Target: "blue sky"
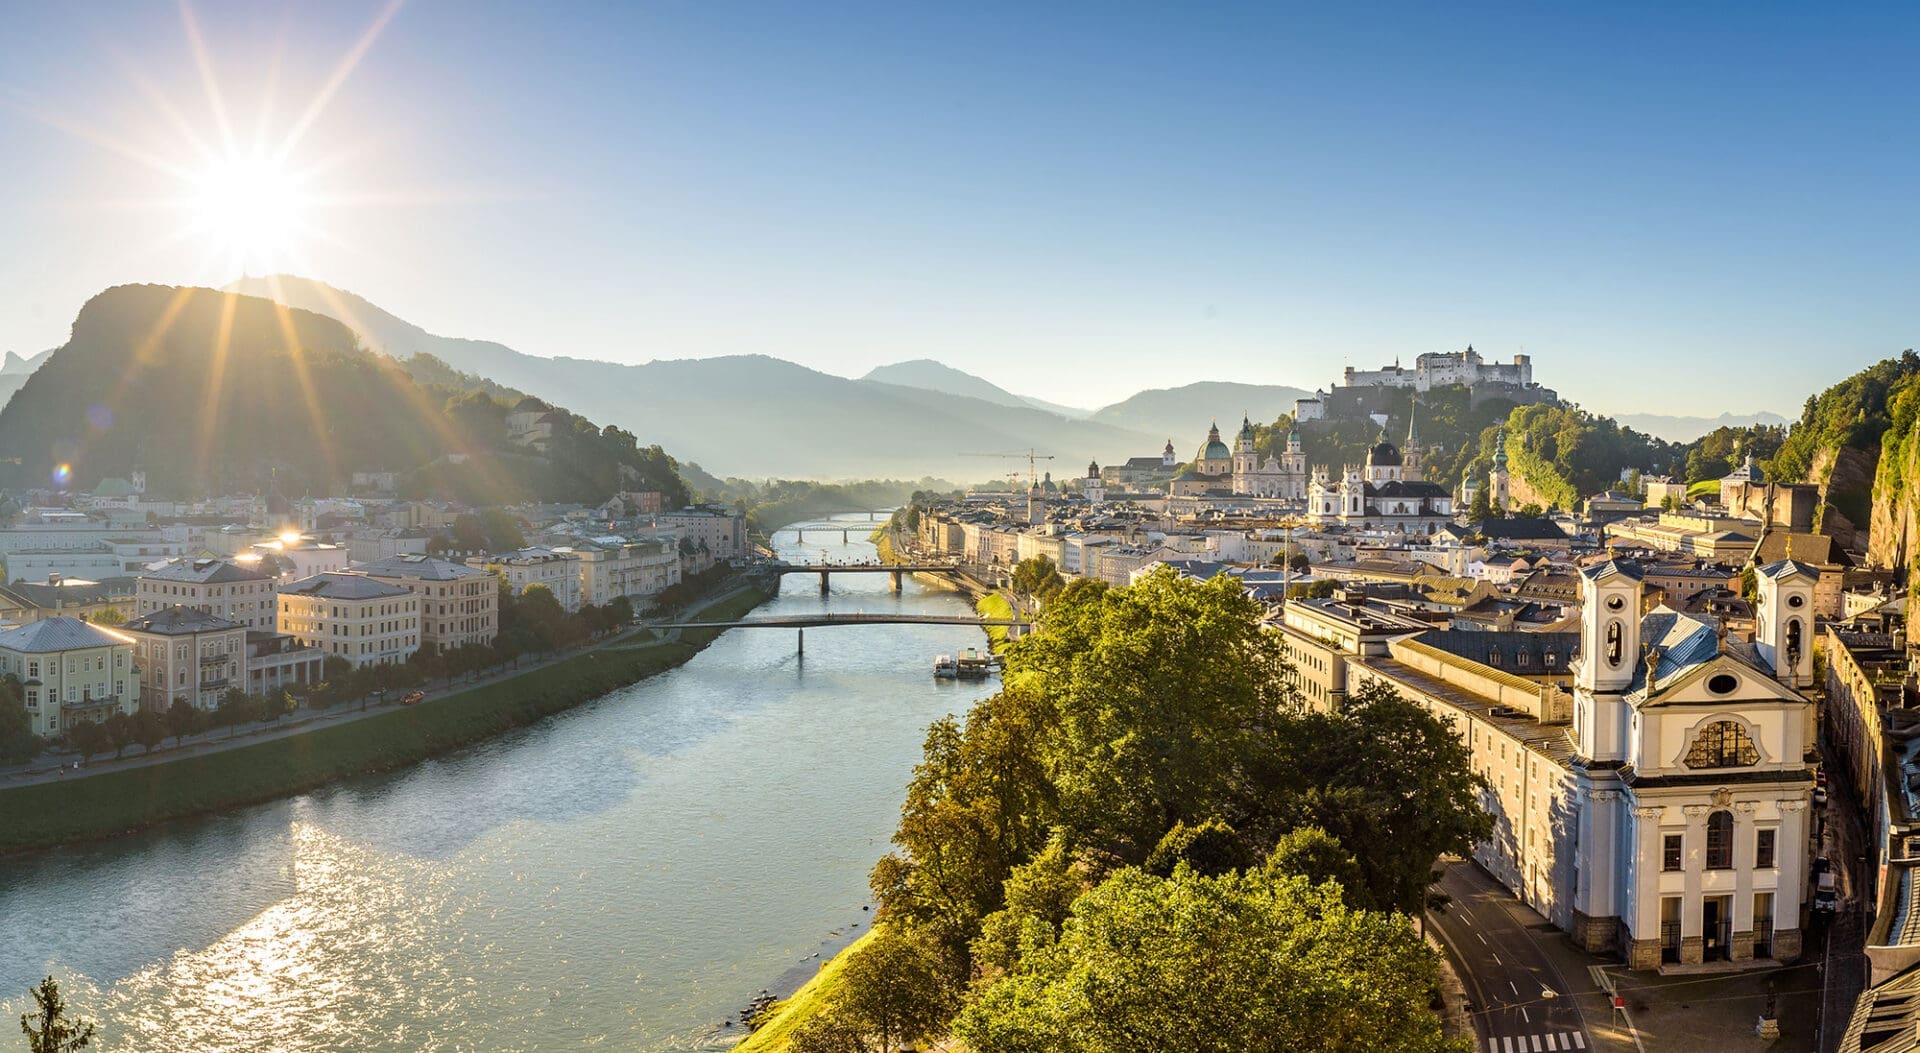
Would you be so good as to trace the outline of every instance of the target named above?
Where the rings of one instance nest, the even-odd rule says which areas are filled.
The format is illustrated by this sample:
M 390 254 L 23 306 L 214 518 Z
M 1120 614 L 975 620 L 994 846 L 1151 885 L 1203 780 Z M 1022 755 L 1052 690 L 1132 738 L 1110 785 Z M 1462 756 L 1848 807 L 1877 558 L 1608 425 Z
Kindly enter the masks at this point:
M 497 339 L 530 353 L 627 360 L 764 352 L 848 376 L 899 358 L 935 357 L 1021 392 L 1084 406 L 1197 379 L 1325 385 L 1341 370 L 1472 344 L 1489 356 L 1534 355 L 1537 378 L 1595 410 L 1710 414 L 1764 408 L 1793 414 L 1809 392 L 1920 340 L 1920 196 L 1913 190 L 1920 126 L 1920 9 L 1767 5 L 1595 6 L 707 3 L 499 6 L 419 0 L 399 7 L 287 157 L 306 180 L 305 228 L 247 267 L 282 266 L 345 287 L 439 333 Z M 240 265 L 193 233 L 181 177 L 154 168 L 204 166 L 190 142 L 217 141 L 219 123 L 176 6 L 11 4 L 0 71 L 0 348 L 30 353 L 61 342 L 77 306 L 105 285 L 133 281 L 218 284 Z M 196 5 L 190 8 L 237 140 L 282 139 L 386 4 Z

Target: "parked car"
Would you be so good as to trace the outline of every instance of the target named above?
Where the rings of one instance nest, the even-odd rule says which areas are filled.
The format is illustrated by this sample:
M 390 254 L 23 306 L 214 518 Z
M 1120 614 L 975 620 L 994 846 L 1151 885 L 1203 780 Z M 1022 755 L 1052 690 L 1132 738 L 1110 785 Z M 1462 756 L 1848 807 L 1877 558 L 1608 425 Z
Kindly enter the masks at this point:
M 1814 857 L 1812 868 L 1812 873 L 1817 876 L 1826 874 L 1830 871 L 1831 867 L 1830 859 L 1823 855 Z
M 409 706 L 417 704 L 424 700 L 425 697 L 424 692 L 416 690 L 406 695 L 400 700 L 400 704 Z
M 1816 785 L 1812 792 L 1812 798 L 1813 804 L 1817 807 L 1824 807 L 1828 801 L 1828 795 L 1827 790 L 1824 786 Z
M 1836 875 L 1829 870 L 1819 871 L 1816 878 L 1816 890 L 1813 902 L 1813 911 L 1832 914 L 1837 908 L 1838 900 Z

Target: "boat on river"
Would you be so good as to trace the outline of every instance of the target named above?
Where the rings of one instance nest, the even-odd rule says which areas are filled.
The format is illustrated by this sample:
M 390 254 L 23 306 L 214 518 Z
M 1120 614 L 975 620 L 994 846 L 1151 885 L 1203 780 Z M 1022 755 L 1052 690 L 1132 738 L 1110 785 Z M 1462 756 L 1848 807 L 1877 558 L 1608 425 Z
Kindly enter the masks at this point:
M 969 680 L 985 679 L 990 675 L 992 668 L 991 657 L 977 648 L 970 647 L 960 652 L 956 660 L 958 678 Z
M 948 654 L 942 654 L 935 659 L 933 672 L 935 677 L 939 679 L 953 679 L 958 677 L 958 664 L 955 656 Z

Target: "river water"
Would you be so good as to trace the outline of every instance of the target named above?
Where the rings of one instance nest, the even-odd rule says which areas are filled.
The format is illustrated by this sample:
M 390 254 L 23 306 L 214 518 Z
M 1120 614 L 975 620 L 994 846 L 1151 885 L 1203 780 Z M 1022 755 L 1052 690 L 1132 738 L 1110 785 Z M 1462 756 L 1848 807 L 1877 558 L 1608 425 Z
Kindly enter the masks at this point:
M 726 1048 L 739 1030 L 722 1028 L 759 989 L 791 986 L 865 927 L 866 872 L 884 850 L 928 724 L 993 688 L 932 680 L 933 656 L 982 642 L 978 629 L 950 626 L 860 626 L 810 630 L 800 659 L 792 630 L 730 630 L 685 666 L 479 747 L 398 773 L 140 835 L 0 863 L 0 1022 L 18 1019 L 29 985 L 52 972 L 78 1010 L 102 1021 L 103 1050 L 698 1050 Z M 884 575 L 841 575 L 823 599 L 815 577 L 795 574 L 760 614 L 848 611 L 967 614 L 964 599 L 911 583 L 895 597 Z M 864 515 L 849 534 L 777 535 L 777 547 L 791 559 L 872 560 Z

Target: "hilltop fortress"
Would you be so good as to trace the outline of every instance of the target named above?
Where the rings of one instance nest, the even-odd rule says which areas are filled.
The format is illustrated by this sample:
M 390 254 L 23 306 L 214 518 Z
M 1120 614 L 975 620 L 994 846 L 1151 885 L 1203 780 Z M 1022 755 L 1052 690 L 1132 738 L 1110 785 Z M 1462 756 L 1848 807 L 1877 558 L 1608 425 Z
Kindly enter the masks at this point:
M 1489 362 L 1470 346 L 1461 352 L 1432 352 L 1419 355 L 1411 369 L 1396 363 L 1376 370 L 1344 369 L 1342 385 L 1296 402 L 1295 420 L 1349 419 L 1383 412 L 1395 392 L 1408 389 L 1423 393 L 1439 387 L 1459 385 L 1469 389 L 1473 406 L 1496 398 L 1522 405 L 1557 401 L 1557 392 L 1534 383 L 1530 355 L 1516 354 L 1511 363 Z

